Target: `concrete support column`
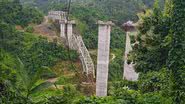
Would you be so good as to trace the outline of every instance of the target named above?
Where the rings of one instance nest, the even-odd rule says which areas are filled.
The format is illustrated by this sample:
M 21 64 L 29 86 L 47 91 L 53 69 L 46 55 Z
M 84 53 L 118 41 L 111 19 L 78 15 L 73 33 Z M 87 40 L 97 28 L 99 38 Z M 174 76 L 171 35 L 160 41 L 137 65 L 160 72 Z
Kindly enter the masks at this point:
M 138 73 L 135 72 L 135 70 L 133 62 L 128 63 L 128 55 L 131 50 L 132 52 L 132 49 L 130 37 L 131 32 L 126 32 L 126 40 L 125 53 L 125 57 L 124 68 L 123 79 L 125 79 L 131 81 L 137 81 L 138 77 Z
M 70 49 L 73 49 L 73 44 L 71 43 L 75 43 L 72 41 L 74 41 L 72 37 L 73 33 L 73 24 L 75 24 L 75 21 L 73 19 L 72 21 L 68 21 L 67 24 L 67 30 L 68 44 Z
M 66 30 L 65 26 L 66 28 L 66 21 L 64 20 L 62 21 L 60 21 L 60 37 L 63 37 L 61 38 L 66 39 L 66 35 L 64 34 L 66 34 L 65 30 Z
M 111 29 L 111 25 L 113 25 L 113 23 L 111 21 L 107 22 L 98 21 L 99 26 L 98 41 L 98 52 L 97 65 L 97 69 L 96 86 L 96 96 L 107 96 L 107 87 L 108 77 L 109 61 L 110 45 L 110 37 Z
M 132 51 L 131 41 L 130 36 L 135 36 L 137 35 L 137 31 L 135 23 L 134 25 L 132 21 L 129 21 L 125 23 L 124 22 L 123 27 L 126 33 L 126 44 L 125 48 L 124 63 L 124 68 L 123 79 L 125 79 L 131 81 L 137 81 L 138 77 L 139 74 L 135 72 L 135 70 L 133 60 L 130 60 L 130 62 L 127 61 L 129 61 L 128 56 L 129 56 L 129 52 Z

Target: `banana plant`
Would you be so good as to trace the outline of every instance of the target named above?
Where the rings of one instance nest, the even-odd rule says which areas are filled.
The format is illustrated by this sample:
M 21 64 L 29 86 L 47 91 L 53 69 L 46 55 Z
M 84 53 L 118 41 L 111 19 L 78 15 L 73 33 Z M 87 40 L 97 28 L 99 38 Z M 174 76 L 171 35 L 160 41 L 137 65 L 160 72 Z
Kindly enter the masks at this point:
M 18 71 L 17 72 L 17 76 L 19 79 L 19 86 L 22 86 L 19 88 L 23 88 L 24 92 L 23 90 L 23 95 L 24 93 L 25 97 L 29 98 L 31 94 L 33 94 L 37 92 L 45 89 L 53 85 L 53 83 L 46 81 L 43 82 L 38 84 L 36 83 L 41 79 L 41 75 L 47 71 L 47 72 L 51 72 L 49 68 L 47 67 L 42 67 L 39 69 L 35 71 L 33 75 L 31 75 L 27 72 L 29 71 L 25 69 L 24 64 L 20 61 L 22 60 L 18 59 L 19 65 Z

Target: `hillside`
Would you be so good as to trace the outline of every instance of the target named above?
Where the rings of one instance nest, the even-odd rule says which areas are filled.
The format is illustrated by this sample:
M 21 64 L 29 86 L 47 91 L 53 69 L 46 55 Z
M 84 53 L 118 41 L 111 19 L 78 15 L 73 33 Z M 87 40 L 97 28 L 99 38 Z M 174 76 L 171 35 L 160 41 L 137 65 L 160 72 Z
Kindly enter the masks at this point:
M 110 56 L 107 55 L 110 61 L 109 62 L 100 60 L 100 64 L 104 64 L 108 65 L 107 69 L 110 70 L 105 74 L 109 77 L 104 79 L 108 81 L 107 84 L 106 96 L 101 96 L 97 95 L 95 90 L 98 82 L 105 83 L 100 81 L 96 82 L 96 77 L 89 82 L 89 78 L 83 70 L 83 61 L 80 60 L 81 53 L 68 47 L 65 42 L 65 38 L 60 38 L 60 27 L 58 21 L 52 21 L 47 18 L 48 12 L 52 10 L 66 11 L 68 3 L 64 0 L 0 0 L 0 104 L 185 104 L 185 35 L 185 1 L 181 0 L 151 0 L 72 0 L 69 16 L 70 20 L 75 20 L 74 33 L 81 36 L 94 63 L 96 72 L 100 71 L 105 72 L 104 67 L 97 69 L 98 61 L 98 27 L 97 20 L 108 21 L 112 21 L 115 25 L 112 26 L 110 36 Z M 132 64 L 135 72 L 139 73 L 139 77 L 136 81 L 128 80 L 123 75 L 125 62 L 130 68 Z M 131 47 L 125 46 L 127 42 Z M 128 53 L 127 48 L 132 48 Z M 79 48 L 83 44 L 78 44 Z M 103 89 L 106 87 L 99 86 Z M 123 25 L 126 21 L 128 23 Z
M 140 0 L 137 1 L 133 0 L 126 1 L 118 0 L 73 0 L 72 3 L 72 7 L 78 5 L 82 6 L 80 7 L 90 8 L 88 7 L 96 8 L 96 11 L 98 11 L 109 17 L 109 19 L 113 19 L 113 20 L 122 22 L 124 20 L 125 23 L 128 19 L 137 20 L 136 13 L 141 10 L 142 10 L 143 6 L 144 6 L 142 1 Z M 59 0 L 61 1 L 55 0 L 51 0 L 53 1 L 47 0 L 36 0 L 30 1 L 22 0 L 22 2 L 23 4 L 31 6 L 40 8 L 40 9 L 46 13 L 50 10 L 52 9 L 65 10 L 67 6 L 67 4 L 66 0 Z M 71 11 L 75 10 L 75 8 L 74 7 Z M 119 13 L 117 14 L 111 14 L 113 13 Z M 119 3 L 119 7 L 118 5 Z

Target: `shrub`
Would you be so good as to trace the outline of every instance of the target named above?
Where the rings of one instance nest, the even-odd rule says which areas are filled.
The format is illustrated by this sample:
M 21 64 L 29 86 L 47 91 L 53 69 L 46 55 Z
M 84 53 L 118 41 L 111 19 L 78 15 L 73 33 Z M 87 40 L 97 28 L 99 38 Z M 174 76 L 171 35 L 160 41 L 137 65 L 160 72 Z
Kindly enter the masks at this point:
M 166 69 L 163 69 L 159 72 L 153 71 L 152 73 L 152 71 L 145 74 L 141 73 L 139 77 L 139 83 L 138 81 L 139 85 L 139 90 L 143 93 L 154 92 L 163 91 L 167 92 L 165 91 L 169 89 L 169 87 L 167 73 Z
M 29 26 L 26 28 L 26 32 L 33 33 L 34 31 L 34 30 L 33 26 Z
M 42 103 L 45 104 L 66 104 L 66 102 L 63 96 L 53 96 L 47 99 L 47 103 Z
M 126 87 L 133 90 L 137 90 L 138 88 L 138 82 L 129 81 L 125 80 L 121 81 L 115 81 L 111 83 L 109 83 L 109 87 L 108 92 L 109 90 L 111 95 L 111 92 L 117 89 Z
M 100 97 L 102 98 L 93 96 L 91 97 L 84 97 L 80 99 L 75 103 L 78 104 L 118 104 L 116 100 L 117 99 L 115 99 L 112 97 Z
M 80 94 L 76 89 L 74 86 L 69 84 L 69 85 L 64 86 L 64 89 L 63 94 L 64 98 L 66 101 L 66 103 L 64 104 L 72 104 L 77 97 L 81 95 Z
M 137 102 L 137 98 L 139 94 L 137 91 L 127 89 L 127 87 L 123 87 L 121 88 L 115 89 L 112 95 L 113 96 L 117 99 L 119 104 L 135 104 Z
M 140 97 L 139 99 L 138 97 L 138 104 L 172 104 L 172 99 L 170 98 L 166 98 L 161 95 L 162 94 L 156 93 L 147 93 L 141 96 Z
M 3 91 L 0 91 L 0 104 L 33 104 L 33 103 L 30 99 L 23 96 L 19 93 L 16 91 L 11 91 L 10 88 L 11 86 L 10 85 L 8 86 L 5 85 L 5 87 Z

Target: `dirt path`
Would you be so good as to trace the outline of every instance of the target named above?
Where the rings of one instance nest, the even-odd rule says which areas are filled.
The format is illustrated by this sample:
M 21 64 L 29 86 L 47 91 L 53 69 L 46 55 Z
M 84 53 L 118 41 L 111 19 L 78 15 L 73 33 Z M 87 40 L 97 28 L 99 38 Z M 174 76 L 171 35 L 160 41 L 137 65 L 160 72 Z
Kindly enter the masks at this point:
M 48 22 L 48 17 L 46 16 L 45 15 L 44 20 L 41 24 L 34 26 L 34 33 L 35 33 L 42 36 L 47 38 L 52 41 L 52 40 L 57 38 L 58 37 L 56 32 L 54 30 L 53 31 L 51 26 Z
M 58 85 L 55 84 L 60 78 L 61 77 L 58 77 L 54 78 L 50 78 L 46 80 L 46 81 L 54 84 L 55 85 L 53 85 L 49 88 L 56 89 L 63 90 L 63 89 L 65 85 L 66 84 L 62 85 L 64 84 L 56 84 Z M 67 71 L 62 74 L 57 76 L 70 77 L 75 77 L 75 73 Z
M 47 81 L 51 83 L 55 83 L 58 79 L 59 78 L 51 78 L 47 80 Z

